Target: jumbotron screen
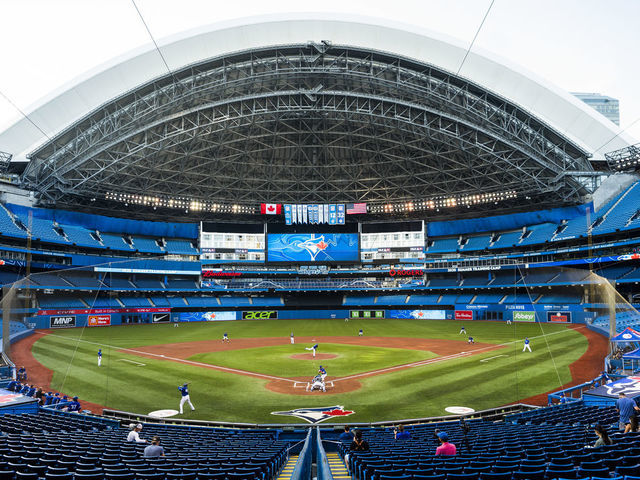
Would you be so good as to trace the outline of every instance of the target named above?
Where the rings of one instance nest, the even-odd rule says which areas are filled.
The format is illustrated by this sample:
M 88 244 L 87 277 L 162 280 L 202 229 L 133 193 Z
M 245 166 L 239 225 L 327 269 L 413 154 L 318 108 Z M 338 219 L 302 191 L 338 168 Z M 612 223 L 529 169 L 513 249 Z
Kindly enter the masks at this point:
M 331 233 L 298 233 L 294 234 L 267 234 L 267 262 L 294 262 L 299 263 L 359 261 L 359 235 L 355 233 L 343 233 L 339 234 Z

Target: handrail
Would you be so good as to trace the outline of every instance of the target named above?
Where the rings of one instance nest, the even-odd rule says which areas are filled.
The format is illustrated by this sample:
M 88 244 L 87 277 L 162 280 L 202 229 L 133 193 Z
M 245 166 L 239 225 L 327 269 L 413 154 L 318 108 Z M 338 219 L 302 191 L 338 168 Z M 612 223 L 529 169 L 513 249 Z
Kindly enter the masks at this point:
M 293 470 L 290 480 L 309 480 L 311 477 L 311 471 L 313 451 L 310 447 L 311 441 L 311 435 L 312 429 L 308 428 L 307 435 L 304 444 Z
M 334 480 L 325 450 L 323 446 L 319 427 L 316 427 L 316 450 L 317 480 Z

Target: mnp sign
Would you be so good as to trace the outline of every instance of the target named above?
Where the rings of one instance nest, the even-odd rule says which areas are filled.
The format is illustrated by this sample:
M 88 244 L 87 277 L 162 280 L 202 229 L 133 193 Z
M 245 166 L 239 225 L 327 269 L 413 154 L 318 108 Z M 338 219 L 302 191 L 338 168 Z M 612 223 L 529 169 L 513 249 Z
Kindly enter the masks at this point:
M 242 311 L 242 319 L 278 319 L 278 311 Z
M 72 315 L 67 316 L 50 316 L 50 328 L 57 328 L 76 327 L 76 316 Z
M 526 322 L 534 322 L 536 321 L 535 312 L 531 311 L 513 311 L 513 321 Z

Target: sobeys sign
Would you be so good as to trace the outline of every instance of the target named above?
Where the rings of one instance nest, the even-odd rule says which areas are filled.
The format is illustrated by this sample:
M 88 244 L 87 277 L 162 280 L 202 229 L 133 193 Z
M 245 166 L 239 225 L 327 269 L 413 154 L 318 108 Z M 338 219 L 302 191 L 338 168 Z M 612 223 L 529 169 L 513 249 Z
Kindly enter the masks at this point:
M 535 316 L 535 312 L 527 311 L 513 311 L 513 321 L 528 322 L 535 322 L 536 320 Z

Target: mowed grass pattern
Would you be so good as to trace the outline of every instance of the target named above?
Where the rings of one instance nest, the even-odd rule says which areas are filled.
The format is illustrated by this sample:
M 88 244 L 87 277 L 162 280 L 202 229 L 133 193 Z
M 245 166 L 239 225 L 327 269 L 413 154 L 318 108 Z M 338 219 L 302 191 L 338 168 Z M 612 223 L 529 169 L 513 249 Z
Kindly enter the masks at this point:
M 294 377 L 307 376 L 310 380 L 317 372 L 320 364 L 327 370 L 329 377 L 340 377 L 387 367 L 411 363 L 437 357 L 433 352 L 405 349 L 372 347 L 353 345 L 322 343 L 318 352 L 336 354 L 337 358 L 320 360 L 316 359 L 291 359 L 292 355 L 303 353 L 311 355 L 311 352 L 305 351 L 304 346 L 298 344 L 245 349 L 229 351 L 198 354 L 191 356 L 189 360 L 232 368 L 251 371 L 281 377 Z
M 186 381 L 192 381 L 191 396 L 197 411 L 185 411 L 184 418 L 239 422 L 298 423 L 296 418 L 269 415 L 271 411 L 318 406 L 341 405 L 357 413 L 347 418 L 349 422 L 403 419 L 445 414 L 444 407 L 456 405 L 482 409 L 510 403 L 554 389 L 571 380 L 568 366 L 586 351 L 588 341 L 580 332 L 556 324 L 516 324 L 508 326 L 501 322 L 465 322 L 466 330 L 479 342 L 505 345 L 501 349 L 361 379 L 362 388 L 354 392 L 336 395 L 299 396 L 274 393 L 265 388 L 266 380 L 155 358 L 145 358 L 117 349 L 212 339 L 219 341 L 224 331 L 228 332 L 232 342 L 234 338 L 281 337 L 286 340 L 292 331 L 298 336 L 355 336 L 361 327 L 370 336 L 418 338 L 438 338 L 463 341 L 466 336 L 458 334 L 461 323 L 454 321 L 386 320 L 348 321 L 338 320 L 265 320 L 182 324 L 179 329 L 169 325 L 147 325 L 59 330 L 38 340 L 32 348 L 37 360 L 54 371 L 52 387 L 111 408 L 145 414 L 153 410 L 178 407 L 179 397 L 177 386 Z M 256 371 L 267 368 L 278 376 L 298 376 L 299 367 L 307 373 L 306 361 L 289 359 L 286 349 L 277 355 L 268 354 L 272 347 L 264 349 L 265 358 L 256 352 L 243 360 L 238 351 L 202 355 L 220 355 L 219 363 L 230 362 L 243 370 Z M 363 365 L 357 366 L 358 358 L 369 358 L 359 350 L 367 347 L 338 345 L 342 357 L 348 350 L 353 372 L 388 367 L 389 359 L 381 355 Z M 532 339 L 532 353 L 522 351 L 522 340 L 526 335 Z M 103 348 L 103 365 L 97 368 L 97 348 Z M 294 348 L 301 353 L 306 345 L 295 344 Z M 322 353 L 334 353 L 324 347 Z M 129 361 L 144 363 L 141 367 Z

